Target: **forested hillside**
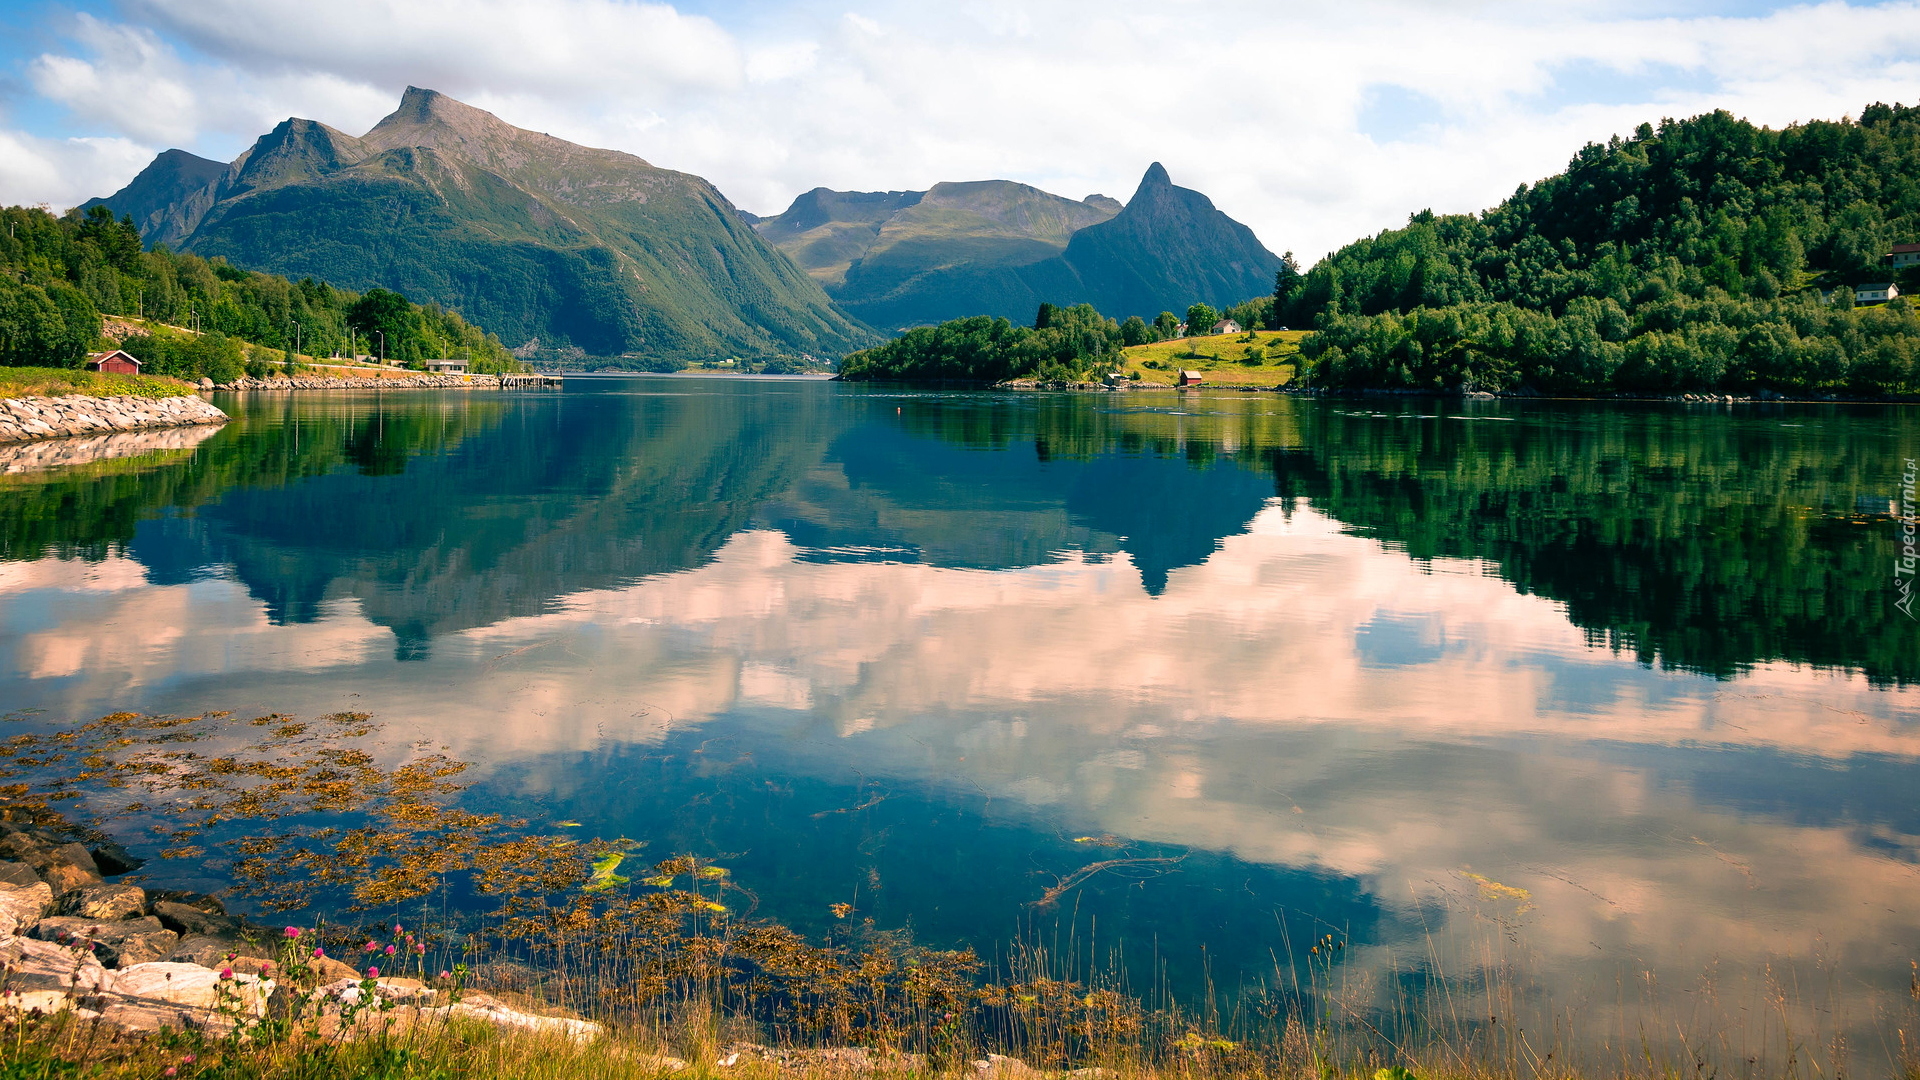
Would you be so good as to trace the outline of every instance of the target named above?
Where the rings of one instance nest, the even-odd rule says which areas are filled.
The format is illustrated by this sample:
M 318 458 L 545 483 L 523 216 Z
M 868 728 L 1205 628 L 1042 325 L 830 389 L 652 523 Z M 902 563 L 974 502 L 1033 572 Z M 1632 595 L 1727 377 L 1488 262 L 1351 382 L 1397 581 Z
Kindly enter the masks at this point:
M 950 381 L 991 383 L 1014 378 L 1071 381 L 1117 366 L 1124 339 L 1122 326 L 1086 304 L 1064 307 L 1042 304 L 1033 327 L 1017 325 L 1004 318 L 980 315 L 913 329 L 890 342 L 849 355 L 840 365 L 840 378 L 850 381 Z
M 250 357 L 242 342 L 283 353 L 287 350 L 320 357 L 360 350 L 410 362 L 439 357 L 472 357 L 475 370 L 509 370 L 515 361 L 499 341 L 447 310 L 413 304 L 397 294 L 379 288 L 362 295 L 308 279 L 299 281 L 235 268 L 225 262 L 159 249 L 144 252 L 137 229 L 102 206 L 57 218 L 41 209 L 13 207 L 0 210 L 6 229 L 0 247 L 0 364 L 74 367 L 100 342 L 104 315 L 128 317 L 202 332 L 198 334 L 158 330 L 119 343 L 144 361 L 146 373 L 227 380 L 239 374 Z
M 1893 244 L 1920 241 L 1920 108 L 1874 105 L 1856 120 L 1818 121 L 1771 131 L 1721 112 L 1639 128 L 1631 137 L 1585 147 L 1564 173 L 1523 188 L 1500 206 L 1478 215 L 1415 215 L 1407 226 L 1350 244 L 1301 275 L 1280 271 L 1275 323 L 1321 330 L 1303 344 L 1309 382 L 1328 387 L 1530 389 L 1578 393 L 1778 390 L 1799 393 L 1908 393 L 1920 391 L 1920 320 L 1907 300 L 1858 309 L 1847 286 L 1892 279 L 1920 291 L 1912 268 L 1897 277 L 1883 260 Z

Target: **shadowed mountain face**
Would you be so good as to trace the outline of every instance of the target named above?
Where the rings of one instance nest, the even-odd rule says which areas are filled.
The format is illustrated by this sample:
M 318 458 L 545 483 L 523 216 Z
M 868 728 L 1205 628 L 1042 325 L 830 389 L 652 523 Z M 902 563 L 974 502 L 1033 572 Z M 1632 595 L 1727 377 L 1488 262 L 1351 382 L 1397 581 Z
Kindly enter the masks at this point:
M 576 345 L 594 355 L 650 358 L 811 352 L 835 355 L 871 340 L 870 331 L 836 311 L 820 287 L 757 235 L 735 208 L 704 179 L 656 167 L 625 153 L 584 147 L 520 128 L 433 91 L 409 88 L 399 108 L 359 139 L 309 120 L 288 119 L 208 182 L 205 169 L 165 155 L 124 190 L 98 202 L 135 215 L 146 239 L 289 277 L 314 276 L 348 288 L 388 287 L 419 301 L 446 304 L 515 347 L 531 339 Z
M 1186 305 L 1198 299 L 1220 307 L 1271 291 L 1280 259 L 1263 247 L 1250 229 L 1217 210 L 1204 194 L 1173 185 L 1165 169 L 1157 162 L 1150 167 L 1125 211 L 1110 220 L 1073 234 L 1062 259 L 1078 273 L 1087 290 L 1086 299 L 1107 315 L 1149 317 L 1161 310 L 1184 311 Z
M 1099 194 L 1078 202 L 1008 181 L 939 184 L 925 192 L 837 192 L 822 188 L 801 195 L 784 214 L 760 220 L 755 227 L 818 280 L 845 310 L 878 327 L 901 328 L 983 313 L 1026 321 L 1043 301 L 1062 304 L 1091 302 L 1109 316 L 1152 315 L 1202 300 L 1222 306 L 1269 291 L 1279 261 L 1242 225 L 1216 210 L 1204 195 L 1172 185 L 1164 168 L 1155 163 L 1128 206 Z
M 212 191 L 228 166 L 178 149 L 164 150 L 124 188 L 107 199 L 91 199 L 79 208 L 83 211 L 97 205 L 108 205 L 117 213 L 131 216 L 144 239 L 151 244 L 178 245 L 211 204 Z

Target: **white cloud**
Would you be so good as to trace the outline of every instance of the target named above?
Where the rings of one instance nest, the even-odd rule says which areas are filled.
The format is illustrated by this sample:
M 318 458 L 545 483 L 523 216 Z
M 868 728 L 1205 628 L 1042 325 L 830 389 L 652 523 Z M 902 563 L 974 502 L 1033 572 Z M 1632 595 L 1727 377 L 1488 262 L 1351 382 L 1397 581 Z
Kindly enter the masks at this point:
M 728 26 L 660 4 L 589 0 L 534 5 L 504 0 L 347 1 L 326 5 L 230 0 L 134 0 L 135 25 L 82 19 L 70 55 L 42 56 L 31 72 L 37 90 L 73 110 L 76 128 L 157 143 L 185 131 L 224 138 L 229 153 L 285 115 L 305 115 L 357 133 L 372 124 L 408 83 L 441 89 L 517 123 L 706 176 L 747 209 L 772 213 L 812 186 L 895 190 L 951 180 L 1009 177 L 1075 197 L 1097 191 L 1126 198 L 1151 160 L 1253 227 L 1270 246 L 1310 256 L 1404 220 L 1409 211 L 1474 211 L 1561 167 L 1580 145 L 1652 120 L 1720 108 L 1772 125 L 1855 112 L 1870 100 L 1910 97 L 1920 68 L 1920 4 L 1910 0 L 1872 6 L 1830 2 L 1749 17 L 1624 15 L 1617 5 L 1424 4 L 1366 0 L 1330 8 L 1252 2 L 1208 4 L 1202 34 L 1187 9 L 1127 0 L 1097 5 L 977 2 L 943 7 L 870 0 L 850 9 L 788 8 Z M 1395 86 L 1434 111 L 1401 140 L 1371 92 Z M 166 41 L 207 59 L 183 64 Z
M 44 139 L 21 131 L 0 129 L 0 202 L 13 205 L 47 205 L 57 213 L 97 195 L 108 193 L 132 178 L 152 158 L 152 149 L 124 138 Z

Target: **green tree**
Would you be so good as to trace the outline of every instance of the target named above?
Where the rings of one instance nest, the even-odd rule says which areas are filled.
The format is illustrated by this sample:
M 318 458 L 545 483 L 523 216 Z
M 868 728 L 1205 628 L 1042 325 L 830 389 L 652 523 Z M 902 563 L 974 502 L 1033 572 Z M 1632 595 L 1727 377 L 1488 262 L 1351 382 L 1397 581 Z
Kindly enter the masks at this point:
M 1130 316 L 1121 325 L 1122 345 L 1130 347 L 1149 343 L 1155 339 L 1152 330 L 1140 316 Z
M 1285 325 L 1281 320 L 1294 295 L 1305 283 L 1295 256 L 1290 250 L 1283 254 L 1280 267 L 1276 273 L 1272 307 L 1268 313 L 1268 329 L 1278 329 Z
M 1210 334 L 1212 327 L 1219 319 L 1219 315 L 1210 305 L 1203 303 L 1196 303 L 1187 308 L 1186 319 L 1188 336 L 1199 336 Z
M 1153 325 L 1157 335 L 1157 340 L 1170 340 L 1178 336 L 1180 323 L 1179 317 L 1171 311 L 1163 311 L 1155 319 Z
M 413 307 L 400 293 L 376 287 L 363 295 L 346 310 L 346 325 L 367 341 L 372 352 L 385 358 L 407 359 L 409 352 L 415 351 Z

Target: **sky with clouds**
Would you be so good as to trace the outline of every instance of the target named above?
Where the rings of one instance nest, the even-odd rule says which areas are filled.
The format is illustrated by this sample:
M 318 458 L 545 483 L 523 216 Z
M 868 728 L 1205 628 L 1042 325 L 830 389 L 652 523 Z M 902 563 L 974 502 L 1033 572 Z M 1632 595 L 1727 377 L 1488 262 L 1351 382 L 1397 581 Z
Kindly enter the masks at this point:
M 1920 0 L 1783 5 L 1751 0 L 1349 0 L 1341 5 L 1268 0 L 956 0 L 938 5 L 891 0 L 545 0 L 70 0 L 0 0 L 0 202 L 65 206 L 118 189 L 158 151 L 172 146 L 228 161 L 280 119 L 301 115 L 359 135 L 391 109 L 407 84 L 435 88 L 524 126 L 705 176 L 745 210 L 774 214 L 805 189 L 919 189 L 941 180 L 1014 179 L 1074 198 L 1097 192 L 1128 199 L 1149 162 L 1164 161 L 1176 183 L 1202 190 L 1274 248 L 1312 257 L 1420 211 L 1475 211 L 1560 168 L 1582 143 L 1629 131 L 1639 122 L 1723 108 L 1768 125 L 1853 114 L 1872 100 L 1920 102 Z

